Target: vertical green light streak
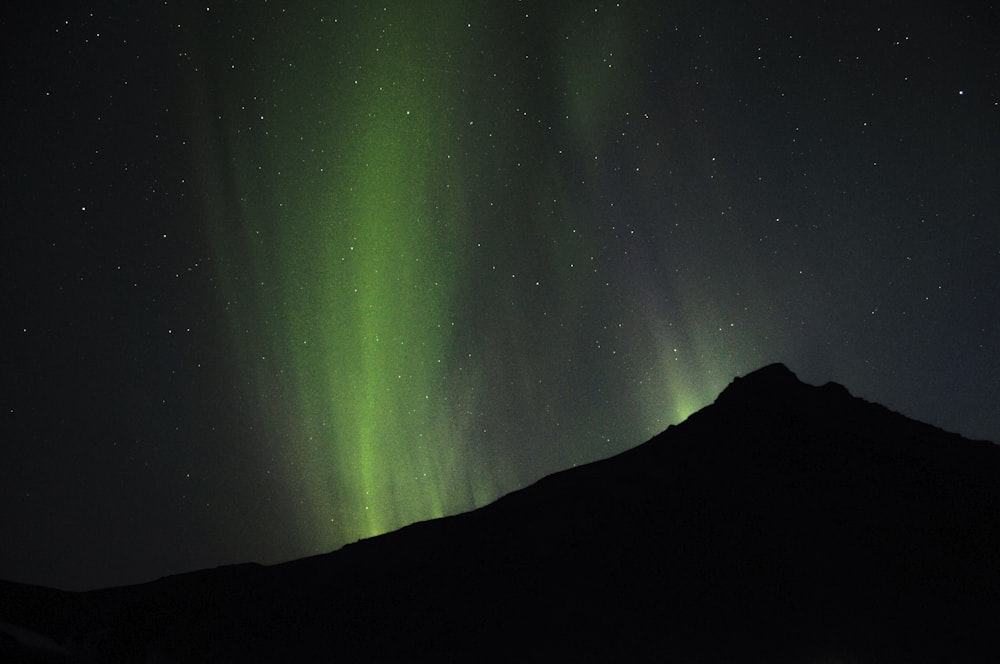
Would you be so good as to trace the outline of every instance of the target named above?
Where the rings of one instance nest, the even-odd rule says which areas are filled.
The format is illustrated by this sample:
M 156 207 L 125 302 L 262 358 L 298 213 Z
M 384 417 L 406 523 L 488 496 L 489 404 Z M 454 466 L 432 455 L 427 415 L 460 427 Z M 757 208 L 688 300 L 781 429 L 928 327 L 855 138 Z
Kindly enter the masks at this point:
M 297 363 L 301 367 L 316 360 L 321 366 L 300 383 L 299 403 L 312 403 L 300 415 L 309 422 L 333 422 L 336 430 L 319 432 L 320 458 L 307 464 L 317 478 L 309 497 L 317 513 L 335 508 L 339 516 L 338 535 L 345 539 L 375 535 L 413 521 L 473 507 L 466 496 L 453 496 L 452 487 L 465 484 L 454 474 L 462 472 L 461 465 L 447 462 L 464 447 L 447 424 L 454 419 L 446 399 L 451 304 L 454 298 L 457 237 L 434 203 L 435 144 L 448 118 L 433 117 L 433 100 L 447 94 L 440 83 L 418 80 L 398 70 L 423 30 L 419 22 L 404 21 L 370 47 L 372 56 L 363 69 L 364 80 L 330 106 L 341 116 L 326 144 L 345 157 L 325 205 L 311 210 L 313 236 L 322 256 L 319 267 L 298 290 L 302 297 L 322 302 L 314 317 L 296 317 L 289 336 L 316 338 L 322 350 L 304 355 Z M 292 309 L 308 309 L 307 302 L 298 302 Z M 315 402 L 315 393 L 325 393 L 323 401 Z
M 355 199 L 353 227 L 357 245 L 352 249 L 351 277 L 357 284 L 357 315 L 362 364 L 360 392 L 353 414 L 356 421 L 360 492 L 365 497 L 366 531 L 379 532 L 400 524 L 395 511 L 432 509 L 428 516 L 440 516 L 441 502 L 433 488 L 420 486 L 431 469 L 429 446 L 436 443 L 412 438 L 431 417 L 431 395 L 437 398 L 442 376 L 436 374 L 448 345 L 441 325 L 445 322 L 450 278 L 443 283 L 433 273 L 433 266 L 448 261 L 448 239 L 435 230 L 426 201 L 429 131 L 424 107 L 416 111 L 405 106 L 419 100 L 419 92 L 403 89 L 374 117 L 361 140 L 359 177 L 351 189 Z
M 346 11 L 334 23 L 329 16 L 296 19 L 313 24 L 324 18 L 325 39 L 300 48 L 286 38 L 304 28 L 299 23 L 260 45 L 252 80 L 221 95 L 222 147 L 202 169 L 211 231 L 223 267 L 220 280 L 229 301 L 233 344 L 269 424 L 275 465 L 285 464 L 283 497 L 305 549 L 324 550 L 421 520 L 470 509 L 498 496 L 493 477 L 480 479 L 470 447 L 466 408 L 455 397 L 457 380 L 467 392 L 476 377 L 457 373 L 449 355 L 464 263 L 462 196 L 446 185 L 462 176 L 460 165 L 445 152 L 455 131 L 455 78 L 419 61 L 442 51 L 461 56 L 460 23 L 441 27 L 445 3 L 438 7 Z M 265 106 L 269 131 L 246 129 L 241 112 L 248 98 Z

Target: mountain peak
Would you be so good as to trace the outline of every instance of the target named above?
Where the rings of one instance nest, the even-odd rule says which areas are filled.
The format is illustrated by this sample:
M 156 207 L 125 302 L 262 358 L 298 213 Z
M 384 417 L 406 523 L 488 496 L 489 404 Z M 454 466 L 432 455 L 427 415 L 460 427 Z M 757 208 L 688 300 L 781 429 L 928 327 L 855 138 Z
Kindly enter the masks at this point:
M 729 408 L 748 409 L 759 412 L 806 413 L 828 413 L 831 407 L 841 407 L 858 400 L 843 386 L 832 381 L 820 386 L 811 385 L 803 382 L 783 363 L 773 363 L 736 378 L 719 394 L 714 403 Z
M 733 380 L 743 380 L 766 381 L 770 383 L 779 382 L 790 383 L 792 382 L 801 384 L 796 374 L 789 369 L 786 365 L 780 362 L 775 362 L 755 370 L 742 377 L 737 377 Z
M 757 399 L 766 394 L 774 395 L 783 394 L 806 387 L 787 366 L 780 362 L 770 364 L 755 370 L 743 376 L 737 376 L 716 399 L 716 403 L 733 401 L 738 400 Z

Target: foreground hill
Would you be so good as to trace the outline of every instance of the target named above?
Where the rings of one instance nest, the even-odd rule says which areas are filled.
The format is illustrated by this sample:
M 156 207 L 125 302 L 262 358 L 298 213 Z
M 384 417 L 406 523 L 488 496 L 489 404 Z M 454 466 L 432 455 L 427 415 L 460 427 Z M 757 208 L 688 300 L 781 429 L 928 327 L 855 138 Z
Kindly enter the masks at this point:
M 394 661 L 620 661 L 711 662 L 733 661 L 812 662 L 996 662 L 1000 646 L 1000 447 L 948 433 L 854 397 L 839 385 L 805 386 L 783 365 L 772 365 L 735 380 L 712 404 L 646 443 L 615 457 L 556 474 L 471 513 L 417 524 L 327 554 L 271 567 L 248 565 L 201 571 L 135 586 L 79 593 L 0 583 L 0 656 L 23 661 L 177 662 Z

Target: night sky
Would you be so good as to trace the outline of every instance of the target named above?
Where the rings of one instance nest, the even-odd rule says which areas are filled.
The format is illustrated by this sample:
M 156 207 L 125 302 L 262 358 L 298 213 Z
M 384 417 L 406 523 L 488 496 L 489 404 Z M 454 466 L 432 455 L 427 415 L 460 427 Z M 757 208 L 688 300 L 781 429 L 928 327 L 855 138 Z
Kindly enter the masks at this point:
M 2 407 L 0 423 L 0 578 L 77 589 L 136 582 L 219 564 L 281 561 L 318 553 L 413 522 L 475 508 L 552 472 L 629 449 L 710 402 L 732 377 L 781 360 L 807 382 L 839 381 L 858 395 L 971 438 L 1000 439 L 1000 10 L 973 2 L 496 2 L 400 1 L 350 2 L 43 3 L 5 11 L 2 170 Z

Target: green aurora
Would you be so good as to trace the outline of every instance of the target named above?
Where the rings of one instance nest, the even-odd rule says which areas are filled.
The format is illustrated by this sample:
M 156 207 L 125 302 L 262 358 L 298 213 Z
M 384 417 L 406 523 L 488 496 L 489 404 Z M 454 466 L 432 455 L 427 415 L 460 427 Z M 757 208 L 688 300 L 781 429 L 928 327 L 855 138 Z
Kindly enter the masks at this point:
M 612 454 L 638 443 L 703 405 L 721 385 L 697 378 L 715 350 L 695 348 L 675 313 L 642 304 L 644 289 L 616 276 L 603 230 L 615 206 L 599 183 L 600 167 L 615 127 L 643 116 L 627 92 L 638 85 L 624 50 L 635 29 L 617 15 L 596 20 L 585 12 L 545 9 L 553 36 L 515 29 L 517 19 L 447 1 L 321 12 L 302 8 L 219 17 L 191 49 L 199 63 L 191 83 L 200 186 L 231 332 L 231 352 L 276 450 L 269 461 L 284 468 L 281 499 L 303 552 L 323 551 L 417 521 L 476 508 L 547 473 Z M 640 174 L 610 198 L 636 196 L 647 183 Z M 678 344 L 689 357 L 680 370 Z
M 0 577 L 74 591 L 117 586 L 229 563 L 273 563 L 318 554 L 408 523 L 474 508 L 553 473 L 632 449 L 710 401 L 734 378 L 772 362 L 786 363 L 805 383 L 839 382 L 860 396 L 966 437 L 1000 441 L 1000 280 L 1000 87 L 995 12 L 983 3 L 807 3 L 718 3 L 647 0 L 387 0 L 377 4 L 332 0 L 28 3 L 6 14 L 5 90 L 4 371 Z

